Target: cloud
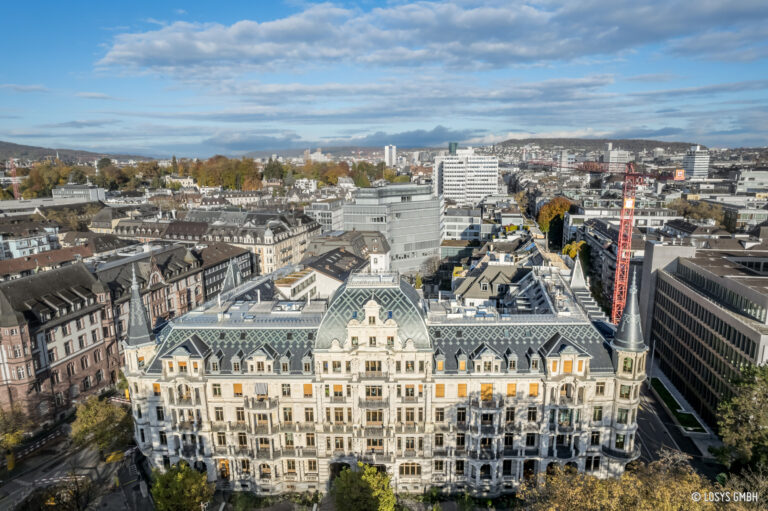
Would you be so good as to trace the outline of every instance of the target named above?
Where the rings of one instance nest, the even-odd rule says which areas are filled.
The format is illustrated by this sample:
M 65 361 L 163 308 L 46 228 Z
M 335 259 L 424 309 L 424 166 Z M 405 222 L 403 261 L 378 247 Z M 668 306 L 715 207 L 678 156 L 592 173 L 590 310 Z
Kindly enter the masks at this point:
M 108 100 L 119 101 L 119 99 L 104 93 L 94 92 L 76 92 L 75 96 L 87 99 L 100 100 Z
M 764 54 L 767 29 L 762 22 L 768 15 L 768 4 L 763 0 L 709 0 L 692 8 L 685 0 L 655 0 L 648 2 L 595 0 L 590 2 L 550 1 L 523 4 L 496 2 L 480 5 L 451 2 L 424 1 L 406 4 L 394 3 L 368 10 L 342 7 L 329 3 L 308 5 L 301 11 L 276 20 L 261 22 L 244 19 L 231 24 L 178 22 L 164 24 L 157 29 L 116 35 L 100 62 L 99 66 L 113 66 L 175 74 L 193 73 L 200 69 L 227 68 L 237 73 L 255 69 L 272 69 L 343 64 L 390 68 L 433 65 L 458 69 L 500 68 L 517 65 L 621 54 L 641 46 L 656 45 L 675 53 L 715 59 L 727 59 L 740 50 L 743 60 L 761 58 Z
M 0 88 L 5 89 L 11 90 L 15 92 L 24 93 L 47 93 L 51 91 L 48 88 L 42 85 L 36 85 L 14 84 L 0 84 Z
M 175 9 L 174 12 L 178 15 L 183 15 L 187 14 L 187 11 L 183 9 Z
M 111 119 L 109 120 L 77 120 L 43 125 L 40 127 L 47 128 L 73 128 L 80 129 L 115 125 L 121 122 L 119 120 Z

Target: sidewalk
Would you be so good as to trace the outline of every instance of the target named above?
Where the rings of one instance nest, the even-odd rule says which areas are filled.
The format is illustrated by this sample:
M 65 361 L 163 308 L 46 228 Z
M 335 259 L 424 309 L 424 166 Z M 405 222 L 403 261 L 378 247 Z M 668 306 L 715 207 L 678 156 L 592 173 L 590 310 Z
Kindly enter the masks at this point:
M 718 447 L 722 445 L 718 437 L 711 429 L 664 373 L 654 360 L 652 371 L 649 377 L 659 379 L 664 385 L 680 406 L 682 411 L 689 413 L 694 416 L 701 426 L 705 429 L 705 433 L 695 433 L 686 431 L 684 428 L 678 428 L 682 433 L 693 441 L 701 452 L 704 457 L 709 458 L 714 458 L 708 449 L 711 447 Z

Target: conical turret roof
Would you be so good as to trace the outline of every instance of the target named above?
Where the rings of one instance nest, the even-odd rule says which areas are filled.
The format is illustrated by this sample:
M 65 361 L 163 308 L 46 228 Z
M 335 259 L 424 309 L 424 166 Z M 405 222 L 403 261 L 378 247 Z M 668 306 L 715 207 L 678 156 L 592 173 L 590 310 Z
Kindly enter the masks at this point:
M 154 343 L 154 336 L 151 329 L 147 313 L 141 298 L 140 290 L 136 275 L 135 265 L 132 265 L 132 279 L 128 326 L 127 337 L 126 342 L 128 346 L 140 346 L 145 344 Z
M 637 295 L 636 272 L 633 272 L 632 281 L 628 291 L 627 302 L 617 329 L 613 342 L 615 348 L 625 351 L 645 351 L 647 348 L 644 342 L 641 325 L 641 319 Z

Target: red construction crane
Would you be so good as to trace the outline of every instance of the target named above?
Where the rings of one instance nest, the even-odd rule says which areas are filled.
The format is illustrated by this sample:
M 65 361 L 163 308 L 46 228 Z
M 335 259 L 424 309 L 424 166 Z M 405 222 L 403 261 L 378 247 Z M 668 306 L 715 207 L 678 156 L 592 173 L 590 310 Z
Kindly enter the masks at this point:
M 17 200 L 21 199 L 19 188 L 19 184 L 16 172 L 15 162 L 13 158 L 9 158 L 6 163 L 6 166 L 10 174 L 13 187 L 14 199 Z
M 642 183 L 643 175 L 637 172 L 633 163 L 623 165 L 598 162 L 586 162 L 575 165 L 565 165 L 558 161 L 533 161 L 529 163 L 559 168 L 587 172 L 593 172 L 624 173 L 623 186 L 623 200 L 620 221 L 614 281 L 611 320 L 614 324 L 618 325 L 625 307 L 630 269 L 632 232 L 634 224 L 634 213 L 637 185 Z

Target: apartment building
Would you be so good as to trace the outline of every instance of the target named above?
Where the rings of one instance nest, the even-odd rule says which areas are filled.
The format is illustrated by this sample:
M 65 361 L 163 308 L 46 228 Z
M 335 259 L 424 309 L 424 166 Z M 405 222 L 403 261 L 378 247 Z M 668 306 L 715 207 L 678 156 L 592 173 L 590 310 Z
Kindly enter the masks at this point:
M 639 388 L 645 377 L 646 350 L 640 329 L 635 286 L 631 287 L 627 307 L 614 338 L 604 338 L 577 304 L 558 268 L 537 268 L 537 283 L 550 296 L 537 314 L 501 315 L 488 306 L 482 312 L 446 302 L 426 302 L 396 274 L 352 274 L 331 299 L 293 302 L 243 300 L 260 278 L 228 294 L 226 302 L 181 318 L 155 340 L 146 324 L 147 318 L 136 284 L 132 290 L 129 334 L 124 346 L 138 446 L 155 466 L 165 467 L 184 459 L 221 487 L 267 494 L 326 489 L 339 470 L 362 461 L 386 470 L 398 492 L 420 492 L 435 486 L 447 492 L 466 491 L 486 496 L 515 490 L 521 482 L 560 464 L 603 477 L 618 475 L 639 453 L 635 439 Z
M 109 292 L 81 262 L 22 278 L 0 283 L 0 406 L 6 408 L 14 404 L 20 404 L 28 414 L 33 423 L 41 425 L 56 418 L 86 396 L 99 391 L 116 381 L 120 365 Z

